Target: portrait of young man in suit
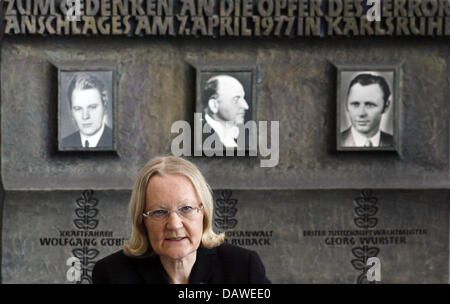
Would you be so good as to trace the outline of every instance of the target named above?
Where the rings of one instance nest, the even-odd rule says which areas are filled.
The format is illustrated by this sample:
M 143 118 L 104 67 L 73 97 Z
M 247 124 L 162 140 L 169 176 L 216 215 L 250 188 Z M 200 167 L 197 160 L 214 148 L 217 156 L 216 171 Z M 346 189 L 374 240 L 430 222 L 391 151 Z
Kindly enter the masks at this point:
M 339 133 L 341 147 L 361 147 L 365 148 L 390 147 L 394 146 L 394 140 L 392 135 L 380 129 L 382 117 L 387 111 L 391 104 L 391 91 L 385 78 L 381 76 L 368 73 L 362 73 L 353 78 L 348 86 L 347 95 L 345 102 L 345 109 L 350 125 L 346 130 Z
M 69 117 L 74 121 L 78 130 L 62 138 L 61 144 L 64 149 L 68 149 L 72 148 L 86 150 L 97 148 L 112 148 L 113 144 L 113 130 L 106 123 L 108 104 L 108 96 L 106 88 L 102 80 L 93 73 L 85 72 L 75 73 L 68 87 L 67 91 L 68 109 L 70 113 Z

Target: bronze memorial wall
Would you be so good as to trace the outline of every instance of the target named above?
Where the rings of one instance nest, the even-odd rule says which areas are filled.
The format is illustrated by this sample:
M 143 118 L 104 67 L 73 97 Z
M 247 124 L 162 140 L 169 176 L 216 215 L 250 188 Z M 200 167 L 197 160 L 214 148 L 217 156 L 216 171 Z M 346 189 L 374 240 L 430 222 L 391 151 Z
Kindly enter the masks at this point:
M 121 248 L 132 232 L 127 210 L 132 186 L 138 170 L 152 157 L 171 154 L 184 157 L 197 165 L 213 189 L 215 208 L 213 229 L 226 233 L 226 242 L 257 251 L 265 265 L 268 278 L 275 283 L 449 283 L 450 261 L 449 248 L 450 126 L 449 96 L 450 74 L 450 1 L 440 0 L 329 0 L 102 0 L 4 0 L 1 46 L 1 221 L 1 283 L 91 283 L 94 262 Z M 234 137 L 211 136 L 214 126 L 203 123 L 215 109 L 205 90 L 211 80 L 221 77 L 239 84 L 244 96 Z M 78 123 L 84 114 L 76 114 L 69 95 L 78 78 L 93 77 L 101 83 L 104 111 L 100 119 L 106 138 L 74 142 L 73 135 L 95 125 Z M 379 84 L 381 105 L 368 104 L 362 115 L 353 96 L 368 93 L 359 89 L 372 80 Z M 81 281 L 69 279 L 74 257 L 81 262 Z M 359 131 L 372 134 L 370 138 L 358 137 Z

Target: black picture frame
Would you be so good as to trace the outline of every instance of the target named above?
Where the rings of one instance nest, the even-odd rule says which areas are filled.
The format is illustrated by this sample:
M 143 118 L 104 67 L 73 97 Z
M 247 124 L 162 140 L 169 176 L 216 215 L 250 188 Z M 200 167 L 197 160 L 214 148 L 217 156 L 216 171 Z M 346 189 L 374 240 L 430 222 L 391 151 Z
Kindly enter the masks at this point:
M 197 155 L 202 153 L 209 156 L 213 154 L 217 156 L 225 156 L 230 151 L 233 156 L 237 155 L 239 156 L 243 155 L 256 156 L 257 152 L 257 130 L 258 126 L 257 117 L 256 74 L 256 67 L 244 65 L 235 66 L 217 65 L 208 65 L 206 66 L 196 66 L 196 96 L 195 113 L 202 113 L 202 131 L 206 121 L 205 116 L 205 108 L 208 107 L 206 98 L 204 96 L 205 90 L 205 86 L 208 80 L 214 77 L 223 75 L 232 77 L 239 81 L 243 88 L 245 93 L 244 99 L 248 105 L 248 110 L 245 110 L 244 123 L 239 125 L 239 135 L 236 141 L 238 142 L 245 131 L 245 144 L 234 147 L 226 147 L 225 145 L 221 148 L 204 149 L 203 145 L 204 139 L 214 133 L 213 129 L 210 134 L 202 134 L 202 147 L 194 146 L 194 153 Z M 250 121 L 255 123 L 256 128 L 248 130 L 244 130 L 244 125 Z
M 88 61 L 78 62 L 73 61 L 71 62 L 55 63 L 58 71 L 58 151 L 88 151 L 92 152 L 99 151 L 117 151 L 117 117 L 117 96 L 116 71 L 115 64 L 110 62 L 86 62 Z M 106 100 L 105 110 L 103 115 L 104 129 L 102 136 L 95 147 L 84 147 L 79 145 L 77 137 L 80 138 L 79 142 L 81 143 L 80 133 L 80 129 L 70 107 L 69 96 L 68 92 L 70 84 L 77 75 L 87 75 L 92 76 L 105 85 L 103 89 Z
M 335 65 L 337 70 L 337 96 L 336 111 L 337 115 L 336 120 L 337 124 L 336 129 L 336 142 L 338 151 L 399 151 L 400 141 L 399 129 L 401 96 L 399 94 L 399 90 L 401 74 L 401 69 L 399 64 L 383 65 L 347 65 Z M 380 135 L 379 144 L 376 146 L 359 146 L 353 138 L 350 130 L 353 125 L 347 106 L 349 89 L 349 86 L 356 77 L 363 74 L 368 74 L 380 77 L 387 83 L 390 91 L 390 95 L 388 100 L 389 104 L 387 108 L 381 115 L 381 119 L 379 125 Z M 367 119 L 368 122 L 362 120 L 361 124 L 369 124 L 370 119 Z

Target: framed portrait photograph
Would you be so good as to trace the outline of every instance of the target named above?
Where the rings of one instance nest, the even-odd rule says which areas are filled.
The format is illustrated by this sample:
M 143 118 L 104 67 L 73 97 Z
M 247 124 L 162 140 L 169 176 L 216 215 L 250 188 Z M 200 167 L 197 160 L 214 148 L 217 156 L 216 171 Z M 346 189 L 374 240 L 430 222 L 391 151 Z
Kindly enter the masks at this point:
M 195 153 L 203 152 L 203 154 L 210 156 L 214 155 L 218 156 L 222 156 L 222 152 L 226 151 L 238 152 L 234 155 L 245 155 L 256 156 L 257 151 L 256 92 L 256 71 L 255 67 L 238 66 L 231 67 L 219 66 L 203 66 L 196 68 L 196 102 L 195 111 L 198 116 L 201 112 L 202 130 L 202 139 L 201 144 L 194 145 Z
M 67 64 L 58 66 L 58 151 L 116 151 L 115 112 L 116 102 L 115 69 L 111 66 L 97 66 L 86 63 L 74 65 Z
M 337 127 L 336 134 L 338 151 L 398 151 L 399 141 L 398 125 L 399 121 L 399 88 L 400 69 L 397 65 L 387 66 L 369 65 L 365 66 L 357 65 L 337 65 Z

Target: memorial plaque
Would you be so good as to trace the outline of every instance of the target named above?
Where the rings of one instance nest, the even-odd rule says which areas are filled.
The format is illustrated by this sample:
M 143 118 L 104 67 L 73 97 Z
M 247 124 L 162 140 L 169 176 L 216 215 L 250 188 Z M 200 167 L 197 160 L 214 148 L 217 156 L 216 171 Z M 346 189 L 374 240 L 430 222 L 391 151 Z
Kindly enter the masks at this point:
M 268 277 L 275 283 L 448 283 L 448 220 L 449 208 L 446 191 L 352 190 L 317 191 L 313 190 L 300 191 L 294 190 L 259 191 L 246 190 L 214 190 L 215 207 L 213 227 L 216 232 L 226 232 L 226 242 L 254 250 L 259 254 L 265 265 Z M 122 248 L 123 241 L 129 237 L 132 228 L 128 219 L 128 202 L 131 191 L 87 191 L 9 192 L 5 196 L 2 242 L 2 273 L 3 283 L 75 283 L 74 257 L 80 261 L 80 283 L 90 283 L 92 265 L 101 258 Z M 369 258 L 376 258 L 379 266 L 370 262 Z
M 448 67 L 444 64 L 427 64 L 448 61 L 447 45 L 444 40 L 416 41 L 405 40 L 400 45 L 397 39 L 384 39 L 381 47 L 371 39 L 358 41 L 335 39 L 332 44 L 325 40 L 310 41 L 239 41 L 223 40 L 218 48 L 215 40 L 188 40 L 152 39 L 146 44 L 141 40 L 116 37 L 114 41 L 91 40 L 87 43 L 64 38 L 64 46 L 54 39 L 44 40 L 29 40 L 6 36 L 2 52 L 2 98 L 1 102 L 2 144 L 1 154 L 3 184 L 6 190 L 35 189 L 131 189 L 137 170 L 155 155 L 171 154 L 172 124 L 179 120 L 190 122 L 195 111 L 195 70 L 189 62 L 201 62 L 203 56 L 212 62 L 231 62 L 236 54 L 235 48 L 239 47 L 239 62 L 252 62 L 257 57 L 257 71 L 258 121 L 279 121 L 279 163 L 270 170 L 270 178 L 260 164 L 265 157 L 189 157 L 200 169 L 214 188 L 251 189 L 279 188 L 300 189 L 332 189 L 365 188 L 369 182 L 372 187 L 413 189 L 419 188 L 448 189 L 449 147 L 448 109 Z M 399 120 L 401 151 L 384 153 L 336 152 L 336 73 L 332 62 L 340 61 L 361 64 L 367 62 L 367 58 L 377 58 L 377 62 L 402 61 L 403 70 L 401 94 L 409 104 L 402 106 Z M 51 62 L 72 59 L 79 52 L 80 59 L 116 61 L 119 91 L 117 111 L 117 154 L 102 152 L 59 153 L 57 145 L 57 70 Z M 23 86 L 23 78 L 32 79 L 27 86 Z

